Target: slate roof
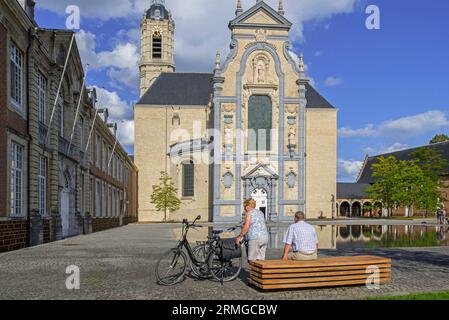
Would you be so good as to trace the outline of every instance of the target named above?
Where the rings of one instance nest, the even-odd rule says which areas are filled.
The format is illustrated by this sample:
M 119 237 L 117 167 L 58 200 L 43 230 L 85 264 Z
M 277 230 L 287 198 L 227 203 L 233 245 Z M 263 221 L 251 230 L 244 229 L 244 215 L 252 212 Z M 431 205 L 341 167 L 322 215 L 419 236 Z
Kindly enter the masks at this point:
M 413 152 L 422 147 L 417 148 L 409 149 L 391 153 L 376 156 L 367 158 L 360 174 L 358 181 L 358 183 L 367 183 L 371 184 L 375 182 L 375 180 L 372 176 L 372 172 L 371 167 L 373 164 L 378 162 L 378 157 L 384 157 L 386 158 L 390 156 L 395 156 L 399 160 L 410 160 Z M 436 144 L 425 146 L 423 148 L 429 148 L 441 152 L 443 158 L 449 160 L 449 140 L 448 142 L 444 142 Z M 444 171 L 449 174 L 449 167 Z
M 369 185 L 370 184 L 358 183 L 338 183 L 337 186 L 337 198 L 340 199 L 367 199 L 368 197 L 367 192 L 366 194 L 366 189 Z
M 309 84 L 307 84 L 306 87 L 306 92 L 307 106 L 305 106 L 309 109 L 320 108 L 334 109 L 335 107 L 331 104 Z
M 194 105 L 203 106 L 207 105 L 213 93 L 212 74 L 200 73 L 162 73 L 148 91 L 145 93 L 137 104 L 139 105 L 176 106 L 190 106 Z M 324 98 L 308 83 L 306 89 L 307 108 L 311 109 L 316 108 L 335 108 Z
M 151 87 L 142 97 L 138 103 L 138 105 L 162 105 L 191 106 L 193 105 L 204 106 L 208 104 L 213 92 L 212 78 L 213 74 L 197 73 L 162 73 L 155 81 Z

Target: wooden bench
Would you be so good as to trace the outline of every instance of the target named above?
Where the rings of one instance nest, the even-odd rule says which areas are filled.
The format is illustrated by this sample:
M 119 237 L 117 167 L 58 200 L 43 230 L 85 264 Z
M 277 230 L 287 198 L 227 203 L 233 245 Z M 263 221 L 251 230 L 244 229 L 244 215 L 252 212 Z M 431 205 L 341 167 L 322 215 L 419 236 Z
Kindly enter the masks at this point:
M 375 266 L 379 268 L 380 274 L 380 284 L 384 284 L 392 281 L 392 276 L 391 272 L 392 264 L 392 259 L 373 256 L 357 256 L 353 257 L 322 258 L 314 261 L 284 261 L 280 260 L 260 261 L 251 264 L 250 284 L 262 290 L 297 289 L 311 288 L 365 285 L 369 277 L 372 277 L 373 273 L 368 270 L 368 267 Z

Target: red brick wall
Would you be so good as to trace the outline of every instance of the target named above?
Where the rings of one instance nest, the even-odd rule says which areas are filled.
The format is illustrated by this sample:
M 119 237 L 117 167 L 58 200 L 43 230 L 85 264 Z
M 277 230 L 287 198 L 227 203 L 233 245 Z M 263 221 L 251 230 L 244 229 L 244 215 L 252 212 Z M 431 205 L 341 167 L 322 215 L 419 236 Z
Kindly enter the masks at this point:
M 120 223 L 120 222 L 119 218 L 94 218 L 92 221 L 92 228 L 93 232 L 97 232 L 106 230 L 119 227 Z
M 0 253 L 25 248 L 27 244 L 27 221 L 0 221 Z
M 138 221 L 137 217 L 125 217 L 127 218 L 123 218 L 123 225 L 127 225 L 133 223 L 137 223 Z

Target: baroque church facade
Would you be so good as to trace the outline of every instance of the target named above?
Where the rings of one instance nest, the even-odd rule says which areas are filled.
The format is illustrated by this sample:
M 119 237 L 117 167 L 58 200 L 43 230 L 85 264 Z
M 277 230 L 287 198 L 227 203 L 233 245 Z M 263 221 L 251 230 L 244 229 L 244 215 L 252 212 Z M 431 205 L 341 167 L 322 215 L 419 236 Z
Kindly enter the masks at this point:
M 152 187 L 159 183 L 161 172 L 167 172 L 178 190 L 181 206 L 180 210 L 169 214 L 168 221 L 177 221 L 202 215 L 204 221 L 235 223 L 242 219 L 244 199 L 252 197 L 256 200 L 258 209 L 265 213 L 267 221 L 291 222 L 295 211 L 304 210 L 309 219 L 329 215 L 335 209 L 337 165 L 337 109 L 318 93 L 307 78 L 302 54 L 299 62 L 294 57 L 289 36 L 292 23 L 285 18 L 283 0 L 276 10 L 262 0 L 258 0 L 253 7 L 243 11 L 241 1 L 237 1 L 236 15 L 229 24 L 231 34 L 230 51 L 225 59 L 217 52 L 214 70 L 210 73 L 175 73 L 174 44 L 175 21 L 162 0 L 154 0 L 149 10 L 144 14 L 141 24 L 141 98 L 135 106 L 135 162 L 139 170 L 139 185 L 138 192 L 140 221 L 163 221 L 164 213 L 158 212 L 151 202 Z

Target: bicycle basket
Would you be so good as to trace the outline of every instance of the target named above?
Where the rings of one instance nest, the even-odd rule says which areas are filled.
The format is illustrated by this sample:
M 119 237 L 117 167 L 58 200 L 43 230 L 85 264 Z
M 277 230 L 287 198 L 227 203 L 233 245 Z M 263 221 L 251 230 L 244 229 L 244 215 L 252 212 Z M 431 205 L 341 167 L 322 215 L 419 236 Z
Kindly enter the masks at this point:
M 232 259 L 241 258 L 242 256 L 242 251 L 241 247 L 237 246 L 235 242 L 236 238 L 231 238 L 233 239 L 224 239 L 220 240 L 219 247 L 219 258 L 223 261 L 231 261 Z

